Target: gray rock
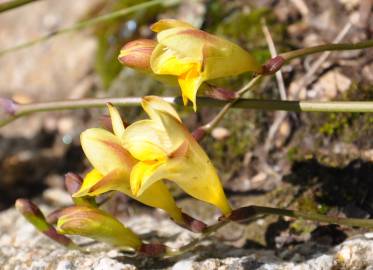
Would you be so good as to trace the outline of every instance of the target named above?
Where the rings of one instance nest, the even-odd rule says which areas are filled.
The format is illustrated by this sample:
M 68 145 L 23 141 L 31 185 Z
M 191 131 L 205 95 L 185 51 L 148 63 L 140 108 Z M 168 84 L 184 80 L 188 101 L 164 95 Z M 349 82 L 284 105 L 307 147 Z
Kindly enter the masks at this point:
M 55 244 L 37 231 L 21 216 L 13 209 L 0 213 L 0 264 L 4 270 L 19 269 L 45 270 L 43 269 L 75 270 L 92 269 L 96 270 L 113 269 L 123 270 L 144 269 L 154 269 L 191 270 L 198 269 L 241 270 L 246 269 L 269 270 L 284 270 L 293 269 L 300 270 L 329 269 L 373 269 L 373 242 L 371 233 L 354 237 L 333 248 L 328 249 L 316 243 L 307 243 L 299 245 L 287 252 L 285 258 L 276 256 L 272 250 L 262 250 L 235 248 L 212 239 L 203 241 L 199 247 L 189 254 L 185 254 L 177 260 L 160 260 L 128 257 L 107 245 L 96 243 L 87 246 L 88 253 L 82 253 L 78 251 L 67 250 Z M 125 219 L 125 224 L 148 239 L 165 239 L 167 245 L 174 247 L 182 246 L 192 240 L 196 235 L 188 232 L 175 225 L 165 217 L 157 218 L 150 215 L 140 215 Z M 85 238 L 73 237 L 79 243 L 89 243 Z M 47 212 L 48 208 L 43 207 L 43 211 Z

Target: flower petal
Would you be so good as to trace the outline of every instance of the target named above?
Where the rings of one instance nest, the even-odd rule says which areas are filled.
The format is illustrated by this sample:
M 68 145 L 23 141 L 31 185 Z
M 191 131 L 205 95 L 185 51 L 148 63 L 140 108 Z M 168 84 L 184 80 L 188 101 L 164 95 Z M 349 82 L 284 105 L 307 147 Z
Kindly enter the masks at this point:
M 131 189 L 130 184 L 128 172 L 121 170 L 114 170 L 100 179 L 93 185 L 91 185 L 86 195 L 93 196 L 97 196 L 103 193 L 110 191 L 117 191 L 121 192 L 134 199 L 146 205 L 153 207 L 162 209 L 168 213 L 176 222 L 181 223 L 183 222 L 180 209 L 176 205 L 174 200 L 166 185 L 161 181 L 157 182 L 152 185 L 140 196 L 135 196 Z
M 197 108 L 196 104 L 196 100 L 197 92 L 204 80 L 199 70 L 200 69 L 198 65 L 195 65 L 195 67 L 190 69 L 189 71 L 185 73 L 178 77 L 178 81 L 182 92 L 183 101 L 185 106 L 187 103 L 189 99 L 193 104 L 194 112 Z
M 157 96 L 147 96 L 142 98 L 142 107 L 152 120 L 159 121 L 160 121 L 159 117 L 156 111 L 161 111 L 166 112 L 173 116 L 175 118 L 180 122 L 181 122 L 181 120 L 178 114 L 171 104 L 167 102 L 161 98 Z
M 119 111 L 111 104 L 109 103 L 107 104 L 110 115 L 112 126 L 114 134 L 120 138 L 122 137 L 125 130 L 125 128 L 121 117 Z
M 198 62 L 202 59 L 199 57 L 195 58 L 191 57 L 185 57 L 185 55 L 172 50 L 161 44 L 158 44 L 154 50 L 152 54 L 150 62 L 152 71 L 156 74 L 161 75 L 172 75 L 177 76 L 184 73 L 189 70 L 194 62 Z
M 129 171 L 130 169 L 136 162 L 130 154 L 121 144 L 121 140 L 113 134 L 103 129 L 96 128 L 92 128 L 82 132 L 81 137 L 81 144 L 84 152 L 90 162 L 100 173 L 104 175 L 112 171 L 112 170 L 120 168 Z
M 94 169 L 91 170 L 91 171 L 87 173 L 83 180 L 83 182 L 79 190 L 73 194 L 72 193 L 72 197 L 79 197 L 86 196 L 89 194 L 90 188 L 100 181 L 101 180 L 103 176 L 98 170 Z
M 164 19 L 155 23 L 151 26 L 151 30 L 154 32 L 160 32 L 171 28 L 180 27 L 193 28 L 193 26 L 188 23 L 179 20 L 171 19 Z
M 237 45 L 227 40 L 221 38 L 217 38 L 216 43 L 208 43 L 204 44 L 203 53 L 204 73 L 204 77 L 208 80 L 223 77 L 230 76 L 234 76 L 246 72 L 261 72 L 261 66 L 251 54 Z
M 167 179 L 173 181 L 188 194 L 193 197 L 200 200 L 214 205 L 220 209 L 225 216 L 231 212 L 231 208 L 225 195 L 219 179 L 209 160 L 202 160 L 198 159 L 190 161 L 191 160 L 191 156 L 180 158 L 175 158 L 163 163 L 155 164 L 150 165 L 142 162 L 137 164 L 131 172 L 131 188 L 133 184 L 138 190 L 138 194 L 141 194 L 158 181 L 162 179 Z M 138 187 L 139 181 L 141 185 Z
M 127 128 L 123 136 L 124 146 L 131 154 L 134 157 L 139 160 L 163 160 L 167 158 L 168 149 L 172 149 L 172 144 L 167 135 L 160 125 L 152 120 L 142 120 L 134 123 Z

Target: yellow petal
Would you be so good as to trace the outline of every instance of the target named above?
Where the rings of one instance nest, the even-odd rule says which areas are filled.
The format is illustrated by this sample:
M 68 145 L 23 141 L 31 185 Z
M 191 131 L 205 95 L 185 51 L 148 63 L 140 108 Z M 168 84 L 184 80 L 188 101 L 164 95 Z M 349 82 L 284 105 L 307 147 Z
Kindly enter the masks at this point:
M 130 169 L 136 162 L 130 154 L 121 144 L 121 140 L 113 134 L 103 129 L 96 128 L 92 128 L 82 132 L 81 137 L 81 144 L 84 152 L 90 162 L 100 173 L 104 175 L 116 169 L 120 168 L 129 171 Z
M 103 193 L 110 191 L 117 191 L 121 192 L 134 199 L 146 205 L 153 207 L 162 209 L 168 213 L 176 222 L 181 223 L 183 222 L 180 209 L 177 207 L 175 202 L 171 194 L 165 184 L 161 181 L 158 182 L 151 186 L 140 196 L 135 196 L 131 189 L 130 185 L 129 176 L 127 172 L 122 170 L 114 170 L 100 179 L 93 185 L 91 185 L 88 191 L 87 195 L 93 196 L 97 196 Z
M 178 77 L 178 81 L 182 92 L 183 102 L 184 100 L 184 105 L 186 105 L 188 100 L 190 100 L 193 104 L 194 112 L 197 108 L 196 104 L 196 100 L 197 92 L 203 81 L 202 75 L 200 74 L 198 65 L 197 65 L 184 74 Z
M 127 127 L 123 136 L 124 146 L 131 154 L 134 157 L 139 160 L 162 160 L 167 158 L 168 149 L 172 149 L 172 145 L 170 140 L 169 140 L 168 136 L 159 124 L 151 120 L 142 120 L 134 123 Z
M 192 28 L 173 28 L 171 29 L 165 30 L 157 34 L 157 40 L 159 44 L 156 48 L 160 45 L 164 46 L 175 56 L 180 60 L 191 62 L 201 62 L 203 58 L 203 48 L 206 42 L 215 42 L 216 37 L 198 29 Z M 151 61 L 152 62 L 153 56 L 152 54 Z
M 202 54 L 196 57 L 185 57 L 185 55 L 172 50 L 161 44 L 158 44 L 154 50 L 151 57 L 151 68 L 154 73 L 160 75 L 172 75 L 177 76 L 182 74 L 188 71 L 192 67 L 195 62 L 200 62 L 202 58 Z
M 108 103 L 107 105 L 109 110 L 112 126 L 114 134 L 120 138 L 122 137 L 125 130 L 125 128 L 121 117 L 119 112 L 112 104 Z
M 218 38 L 216 43 L 205 43 L 203 50 L 204 77 L 208 80 L 229 76 L 234 76 L 246 72 L 261 72 L 261 66 L 251 54 L 237 45 L 231 42 L 221 38 Z
M 160 121 L 159 117 L 156 111 L 161 111 L 166 112 L 173 116 L 175 118 L 180 122 L 181 122 L 181 120 L 178 114 L 171 104 L 161 98 L 157 96 L 147 96 L 142 98 L 142 106 L 144 110 L 149 116 L 152 120 L 159 121 Z
M 155 23 L 151 26 L 151 30 L 154 32 L 160 32 L 167 29 L 178 27 L 180 27 L 189 28 L 194 27 L 188 23 L 181 21 L 173 19 L 164 19 Z
M 91 187 L 93 186 L 101 180 L 103 176 L 98 170 L 94 169 L 91 170 L 91 171 L 87 173 L 83 180 L 83 182 L 79 190 L 72 195 L 72 197 L 78 197 L 87 196 Z
M 133 187 L 135 192 L 137 190 L 139 195 L 143 194 L 147 189 L 162 179 L 165 179 L 173 181 L 188 194 L 193 197 L 200 200 L 214 205 L 220 209 L 224 215 L 228 215 L 232 211 L 228 201 L 225 196 L 223 189 L 214 169 L 211 165 L 209 160 L 204 160 L 199 158 L 195 159 L 191 158 L 191 154 L 186 157 L 170 159 L 166 162 L 154 164 L 148 164 L 144 162 L 138 162 L 131 172 L 131 188 Z

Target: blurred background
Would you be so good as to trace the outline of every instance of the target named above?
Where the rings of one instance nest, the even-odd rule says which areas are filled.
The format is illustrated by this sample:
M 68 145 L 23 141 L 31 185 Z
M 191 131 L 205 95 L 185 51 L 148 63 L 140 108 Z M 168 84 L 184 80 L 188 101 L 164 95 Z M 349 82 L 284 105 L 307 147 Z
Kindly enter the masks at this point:
M 271 57 L 268 48 L 268 42 L 263 33 L 263 18 L 278 52 L 331 42 L 356 42 L 373 38 L 372 0 L 337 0 L 329 1 L 307 0 L 196 0 L 182 1 L 178 5 L 161 4 L 77 31 L 61 35 L 0 57 L 0 95 L 24 103 L 92 97 L 122 97 L 152 95 L 179 95 L 179 89 L 167 87 L 147 76 L 120 65 L 117 58 L 121 46 L 128 41 L 139 38 L 154 38 L 148 26 L 162 18 L 175 18 L 187 21 L 197 27 L 235 42 L 252 53 L 262 64 Z M 289 113 L 234 109 L 229 112 L 217 128 L 202 143 L 218 170 L 233 207 L 253 204 L 286 207 L 344 217 L 370 218 L 373 213 L 373 114 L 345 113 Z M 12 206 L 16 198 L 25 197 L 54 206 L 68 205 L 70 201 L 63 187 L 64 174 L 70 171 L 83 175 L 90 167 L 80 148 L 79 135 L 85 128 L 101 126 L 105 110 L 91 109 L 37 114 L 19 119 L 0 129 L 0 210 L 5 210 Z M 373 49 L 310 56 L 293 61 L 282 69 L 286 98 L 292 100 L 373 100 Z M 53 32 L 83 20 L 100 16 L 144 1 L 122 0 L 42 0 L 0 14 L 0 51 Z M 221 232 L 220 236 L 233 245 L 279 248 L 310 240 L 323 241 L 329 245 L 337 244 L 360 230 L 332 226 L 321 226 L 315 222 L 269 217 L 248 226 L 233 224 Z M 214 209 L 187 197 L 174 186 L 170 185 L 178 201 L 186 212 L 206 220 L 217 214 Z M 196 115 L 189 109 L 178 108 L 190 131 L 206 122 L 217 113 L 216 109 L 200 107 Z M 279 84 L 273 76 L 265 79 L 246 97 L 264 99 L 280 99 Z M 108 205 L 114 211 L 120 212 L 130 217 L 140 212 L 161 215 L 155 211 L 141 206 L 119 195 Z M 250 74 L 243 75 L 213 82 L 218 85 L 235 91 L 251 78 Z M 129 123 L 144 116 L 139 108 L 128 108 L 122 111 L 124 117 Z

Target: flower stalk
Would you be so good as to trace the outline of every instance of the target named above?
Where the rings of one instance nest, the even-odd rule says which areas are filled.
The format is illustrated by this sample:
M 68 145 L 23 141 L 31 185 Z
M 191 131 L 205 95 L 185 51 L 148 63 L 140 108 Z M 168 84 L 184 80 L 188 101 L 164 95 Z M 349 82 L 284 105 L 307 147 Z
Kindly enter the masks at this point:
M 264 100 L 239 98 L 230 106 L 231 108 L 244 109 L 267 110 L 272 111 L 279 110 L 297 112 L 346 112 L 369 113 L 373 113 L 373 101 L 294 101 L 272 100 Z M 23 104 L 16 104 L 10 112 L 4 108 L 2 103 L 0 103 L 0 113 L 2 110 L 0 121 L 0 127 L 4 126 L 18 118 L 28 116 L 34 113 L 55 111 L 84 109 L 97 108 L 104 108 L 108 102 L 119 107 L 138 107 L 141 103 L 141 97 L 126 97 L 124 98 L 96 98 L 90 99 L 68 100 Z M 197 97 L 198 103 L 203 107 L 222 107 L 232 102 L 203 97 Z M 182 101 L 180 97 L 163 97 L 164 100 L 175 105 L 182 105 Z
M 7 48 L 0 51 L 0 57 L 8 53 L 20 50 L 21 49 L 27 48 L 37 44 L 48 40 L 53 37 L 64 34 L 72 32 L 97 25 L 97 24 L 117 19 L 134 12 L 138 11 L 158 5 L 165 5 L 170 6 L 178 4 L 180 0 L 153 0 L 145 2 L 135 5 L 121 9 L 117 11 L 100 16 L 80 22 L 68 27 L 57 30 L 46 35 L 20 44 L 13 47 Z
M 12 0 L 14 1 L 9 1 L 0 4 L 0 13 L 14 9 L 33 2 L 40 1 L 38 0 Z

